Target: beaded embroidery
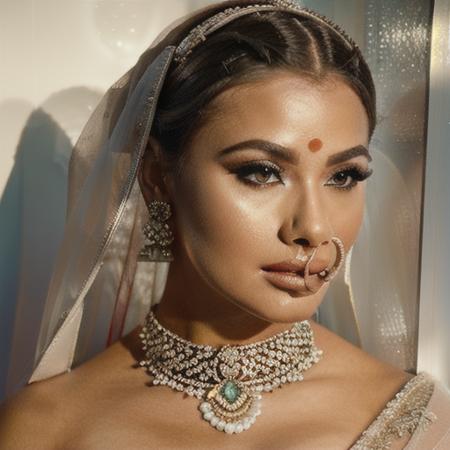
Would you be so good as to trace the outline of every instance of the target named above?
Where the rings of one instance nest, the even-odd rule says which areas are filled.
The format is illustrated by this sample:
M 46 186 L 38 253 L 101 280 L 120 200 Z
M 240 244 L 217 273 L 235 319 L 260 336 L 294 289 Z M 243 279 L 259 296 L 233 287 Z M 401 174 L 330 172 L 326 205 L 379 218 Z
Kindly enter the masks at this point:
M 407 433 L 411 435 L 417 430 L 426 431 L 431 422 L 437 419 L 436 415 L 430 411 L 425 411 L 434 389 L 434 381 L 428 377 L 426 373 L 421 372 L 407 382 L 403 388 L 397 393 L 393 399 L 388 402 L 384 410 L 380 413 L 372 424 L 362 433 L 360 437 L 350 450 L 388 450 L 395 439 L 399 439 Z
M 187 57 L 197 45 L 206 40 L 207 36 L 231 21 L 241 16 L 255 12 L 266 11 L 288 11 L 303 16 L 309 17 L 322 22 L 329 27 L 352 49 L 358 52 L 359 48 L 355 42 L 342 28 L 327 17 L 307 8 L 303 7 L 291 0 L 268 0 L 264 3 L 257 3 L 245 6 L 230 7 L 212 16 L 192 29 L 175 50 L 174 60 L 177 64 L 185 61 Z

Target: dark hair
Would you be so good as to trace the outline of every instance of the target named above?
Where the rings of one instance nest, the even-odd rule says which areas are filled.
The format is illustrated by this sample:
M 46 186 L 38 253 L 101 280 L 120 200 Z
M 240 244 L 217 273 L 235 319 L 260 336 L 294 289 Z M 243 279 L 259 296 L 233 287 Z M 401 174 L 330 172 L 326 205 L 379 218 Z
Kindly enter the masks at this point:
M 361 53 L 357 47 L 350 48 L 345 41 L 326 25 L 316 20 L 290 13 L 277 11 L 252 14 L 236 19 L 208 36 L 206 40 L 198 45 L 183 63 L 172 63 L 159 99 L 152 134 L 162 145 L 165 153 L 171 161 L 180 162 L 183 148 L 208 115 L 208 105 L 215 97 L 226 89 L 266 74 L 275 69 L 285 69 L 297 72 L 315 82 L 321 82 L 330 73 L 338 74 L 359 96 L 367 112 L 369 123 L 369 141 L 373 133 L 376 123 L 376 97 L 374 85 L 370 70 Z

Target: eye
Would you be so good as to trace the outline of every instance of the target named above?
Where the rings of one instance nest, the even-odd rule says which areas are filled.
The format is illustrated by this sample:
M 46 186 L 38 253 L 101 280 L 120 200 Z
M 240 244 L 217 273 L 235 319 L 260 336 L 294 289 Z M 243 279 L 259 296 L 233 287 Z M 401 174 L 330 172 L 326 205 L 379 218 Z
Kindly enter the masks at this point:
M 330 180 L 334 180 L 334 183 L 328 184 L 327 182 L 326 186 L 333 186 L 337 189 L 344 190 L 350 190 L 354 188 L 358 183 L 363 181 L 367 179 L 373 173 L 373 169 L 363 169 L 355 165 L 349 167 L 340 169 L 339 171 L 334 173 Z
M 250 162 L 233 170 L 240 180 L 251 185 L 262 186 L 275 184 L 282 180 L 281 175 L 282 170 L 277 165 L 267 162 Z

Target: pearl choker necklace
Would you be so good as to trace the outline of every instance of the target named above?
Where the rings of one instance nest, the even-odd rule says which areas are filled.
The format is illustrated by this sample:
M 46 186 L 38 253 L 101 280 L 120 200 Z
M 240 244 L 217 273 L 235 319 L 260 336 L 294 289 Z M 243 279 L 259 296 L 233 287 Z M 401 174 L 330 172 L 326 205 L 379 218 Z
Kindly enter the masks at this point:
M 199 408 L 205 421 L 218 430 L 228 433 L 239 433 L 249 428 L 255 421 L 261 410 L 261 392 L 270 392 L 284 384 L 303 380 L 303 372 L 319 361 L 323 352 L 315 346 L 311 327 L 307 320 L 295 323 L 292 328 L 276 334 L 265 340 L 243 345 L 226 345 L 219 347 L 195 344 L 184 339 L 162 326 L 151 309 L 146 318 L 140 335 L 146 359 L 139 362 L 140 366 L 146 367 L 147 372 L 154 377 L 152 385 L 166 385 L 176 390 L 184 392 L 201 400 Z

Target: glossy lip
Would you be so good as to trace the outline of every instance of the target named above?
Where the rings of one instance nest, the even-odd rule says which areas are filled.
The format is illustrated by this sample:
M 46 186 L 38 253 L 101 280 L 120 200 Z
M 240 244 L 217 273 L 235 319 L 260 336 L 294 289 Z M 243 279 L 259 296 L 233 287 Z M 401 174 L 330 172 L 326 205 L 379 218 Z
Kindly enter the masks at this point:
M 291 274 L 295 272 L 297 274 L 304 275 L 304 270 L 307 263 L 301 261 L 297 259 L 292 259 L 290 260 L 282 261 L 282 262 L 263 267 L 263 271 L 276 272 L 290 272 Z
M 295 259 L 286 260 L 278 263 L 262 267 L 262 270 L 265 277 L 271 284 L 282 289 L 286 289 L 309 294 L 317 292 L 317 289 L 313 289 L 308 285 L 313 276 L 315 280 L 314 284 L 317 284 L 317 274 L 326 268 L 326 266 L 315 271 L 309 270 L 308 280 L 308 284 L 305 278 L 305 270 L 308 264 L 316 253 L 314 251 L 309 261 L 305 262 Z M 324 281 L 319 284 L 324 284 Z
M 309 291 L 306 286 L 304 277 L 298 273 L 287 272 L 262 270 L 266 279 L 279 288 L 293 290 L 297 291 L 301 290 L 310 292 Z

